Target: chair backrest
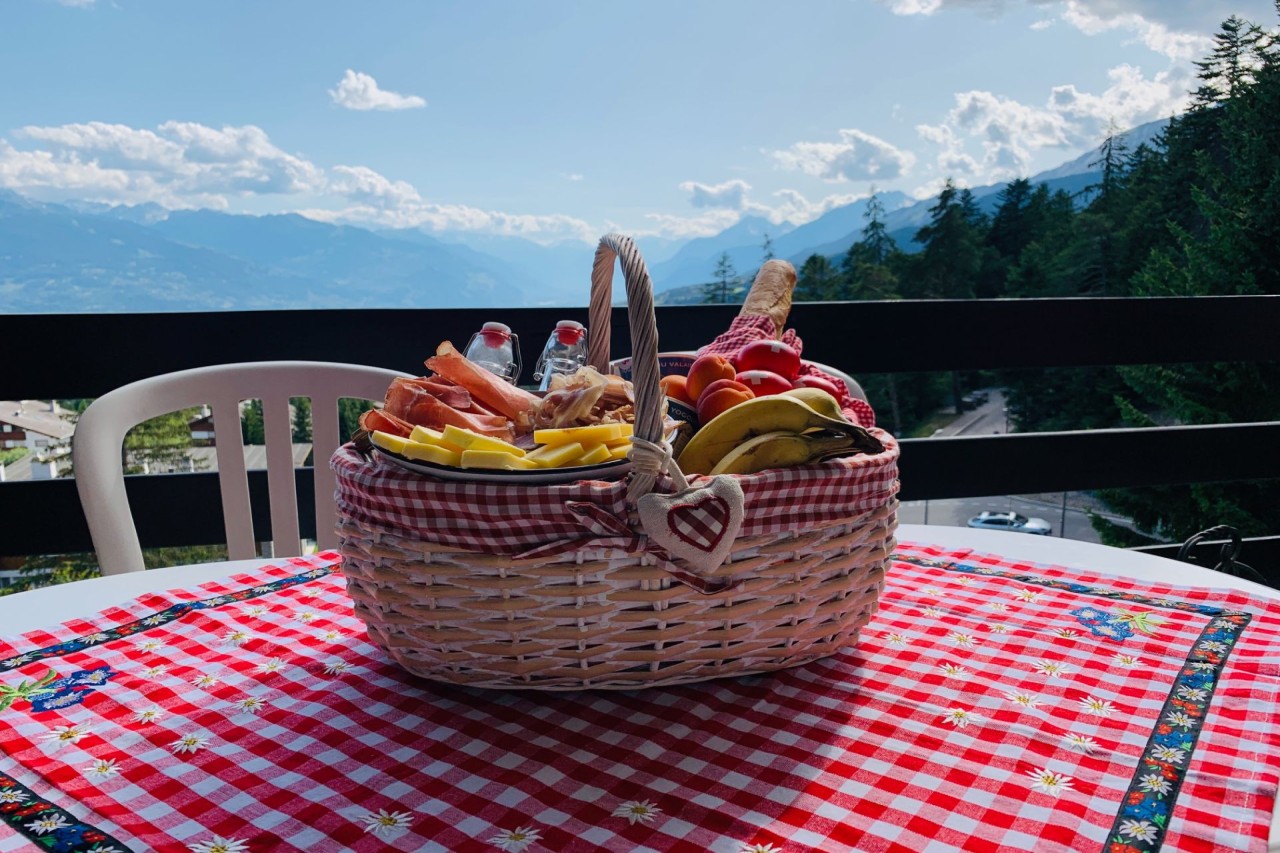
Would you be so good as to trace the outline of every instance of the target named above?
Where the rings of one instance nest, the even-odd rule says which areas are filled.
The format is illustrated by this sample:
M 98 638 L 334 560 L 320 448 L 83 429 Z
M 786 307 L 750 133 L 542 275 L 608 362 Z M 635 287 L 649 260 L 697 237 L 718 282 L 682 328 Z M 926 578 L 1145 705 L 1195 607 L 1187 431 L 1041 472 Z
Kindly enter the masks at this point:
M 140 380 L 96 398 L 80 417 L 73 439 L 73 475 L 103 575 L 144 570 L 142 553 L 125 488 L 122 448 L 127 431 L 147 420 L 187 408 L 210 405 L 215 425 L 216 456 L 229 559 L 257 557 L 241 431 L 240 406 L 242 400 L 258 399 L 262 401 L 273 547 L 274 556 L 297 556 L 301 551 L 289 405 L 292 397 L 311 399 L 317 543 L 321 549 L 337 546 L 332 524 L 335 483 L 327 461 L 339 443 L 338 398 L 352 398 L 381 401 L 393 378 L 410 375 L 388 369 L 350 364 L 301 361 L 277 361 L 220 365 L 180 371 Z

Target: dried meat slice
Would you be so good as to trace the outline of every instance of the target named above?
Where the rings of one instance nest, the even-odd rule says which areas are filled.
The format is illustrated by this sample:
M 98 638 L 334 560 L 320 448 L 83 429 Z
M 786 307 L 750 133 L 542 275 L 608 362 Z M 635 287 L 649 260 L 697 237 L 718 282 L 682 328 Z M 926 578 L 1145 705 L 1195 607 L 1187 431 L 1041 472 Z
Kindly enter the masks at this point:
M 540 404 L 540 399 L 535 395 L 509 383 L 466 359 L 448 340 L 438 347 L 436 355 L 426 359 L 426 367 L 436 374 L 463 387 L 484 406 L 510 419 L 515 424 L 517 434 L 531 430 L 533 410 Z

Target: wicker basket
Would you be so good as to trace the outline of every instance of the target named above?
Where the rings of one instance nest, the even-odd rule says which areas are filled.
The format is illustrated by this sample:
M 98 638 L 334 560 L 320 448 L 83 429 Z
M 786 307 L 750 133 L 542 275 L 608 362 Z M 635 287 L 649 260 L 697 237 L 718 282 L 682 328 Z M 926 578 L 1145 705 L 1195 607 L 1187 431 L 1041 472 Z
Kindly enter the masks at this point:
M 672 577 L 688 570 L 637 531 L 634 502 L 652 490 L 670 491 L 672 479 L 634 471 L 622 482 L 584 481 L 558 486 L 488 485 L 439 481 L 358 456 L 349 446 L 335 453 L 339 536 L 348 591 L 372 641 L 406 670 L 429 679 L 474 687 L 553 690 L 634 689 L 771 671 L 810 662 L 851 646 L 875 610 L 895 540 L 898 445 L 891 435 L 877 430 L 885 452 L 737 477 L 745 496 L 744 523 L 725 564 L 701 576 L 735 582 L 718 592 L 702 593 Z M 636 380 L 636 435 L 659 442 L 662 410 L 650 276 L 630 239 L 610 234 L 600 241 L 592 276 L 590 362 L 602 371 L 608 366 L 609 300 L 615 260 L 621 260 L 626 282 Z M 553 547 L 569 522 L 585 513 L 594 532 Z M 538 507 L 537 517 L 522 518 L 521 506 Z M 471 546 L 477 534 L 489 537 L 480 548 Z M 549 521 L 545 513 L 576 513 Z

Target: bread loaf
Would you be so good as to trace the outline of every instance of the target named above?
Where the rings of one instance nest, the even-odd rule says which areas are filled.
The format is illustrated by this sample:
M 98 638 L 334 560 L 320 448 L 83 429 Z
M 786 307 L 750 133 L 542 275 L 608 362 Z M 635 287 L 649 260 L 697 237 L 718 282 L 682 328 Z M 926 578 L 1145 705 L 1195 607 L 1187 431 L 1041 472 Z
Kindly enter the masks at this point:
M 768 316 L 773 323 L 775 337 L 780 335 L 788 318 L 797 275 L 793 265 L 785 260 L 771 259 L 761 267 L 739 313 L 740 316 L 749 315 Z

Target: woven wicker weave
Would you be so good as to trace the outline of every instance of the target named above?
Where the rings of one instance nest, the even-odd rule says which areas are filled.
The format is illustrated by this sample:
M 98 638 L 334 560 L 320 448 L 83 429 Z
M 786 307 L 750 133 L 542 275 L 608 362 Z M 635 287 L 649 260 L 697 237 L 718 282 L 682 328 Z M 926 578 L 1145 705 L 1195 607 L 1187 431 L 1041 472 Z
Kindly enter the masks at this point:
M 740 581 L 721 592 L 703 594 L 673 579 L 667 567 L 681 568 L 651 549 L 583 548 L 534 560 L 443 545 L 426 517 L 416 529 L 393 528 L 359 519 L 343 496 L 351 481 L 338 469 L 339 534 L 345 574 L 356 614 L 367 623 L 370 639 L 406 670 L 429 679 L 476 687 L 554 690 L 633 689 L 778 670 L 828 656 L 852 644 L 876 608 L 896 530 L 896 442 L 888 441 L 886 451 L 856 469 L 831 465 L 835 493 L 870 470 L 894 483 L 873 508 L 826 523 L 735 541 L 729 559 L 710 576 Z M 655 442 L 661 427 L 656 332 L 648 272 L 629 238 L 611 235 L 601 240 L 592 277 L 592 364 L 601 370 L 608 364 L 608 301 L 615 258 L 621 260 L 627 286 L 636 392 L 636 435 Z M 630 474 L 627 499 L 632 503 L 655 486 L 656 477 Z M 769 482 L 769 471 L 750 476 Z

